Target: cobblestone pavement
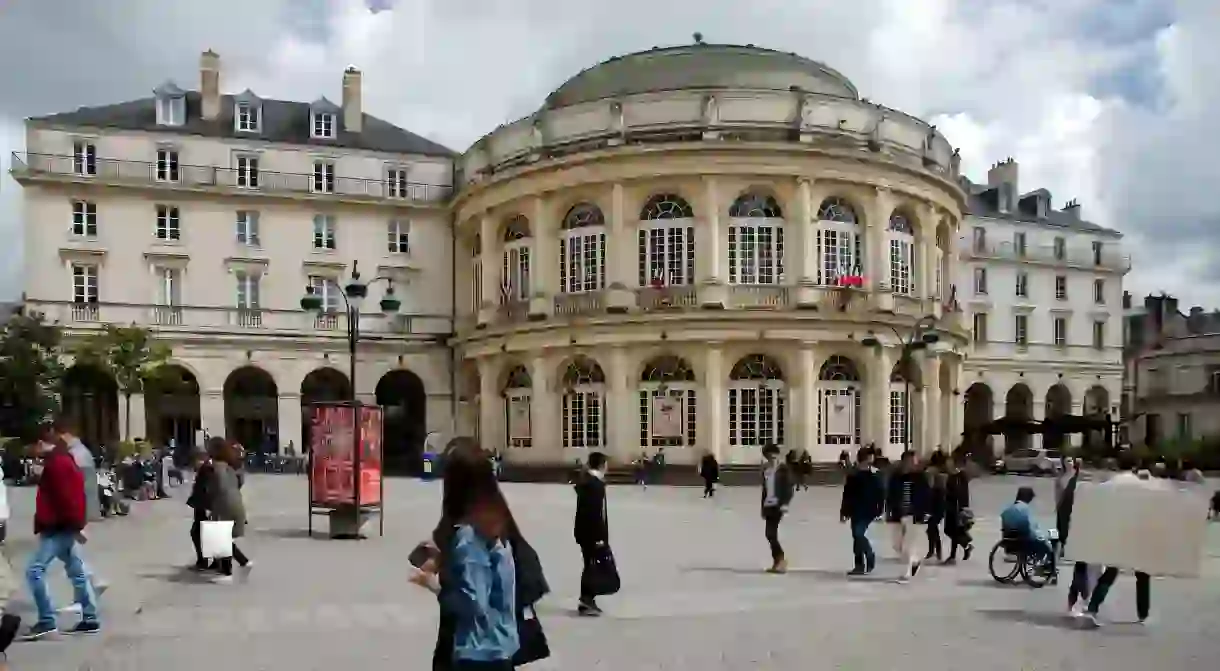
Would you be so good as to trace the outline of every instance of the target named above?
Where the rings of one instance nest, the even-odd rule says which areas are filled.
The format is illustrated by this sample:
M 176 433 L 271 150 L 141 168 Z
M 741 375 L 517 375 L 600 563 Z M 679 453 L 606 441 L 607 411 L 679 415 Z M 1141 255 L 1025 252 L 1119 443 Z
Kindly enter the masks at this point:
M 1066 585 L 1039 590 L 996 586 L 986 574 L 986 554 L 999 535 L 995 517 L 1016 491 L 1017 478 L 995 478 L 974 483 L 979 557 L 955 567 L 928 567 L 908 586 L 891 583 L 900 567 L 883 559 L 876 578 L 847 580 L 851 539 L 837 518 L 838 489 L 816 488 L 799 494 L 780 532 L 793 568 L 787 576 L 764 575 L 767 553 L 754 489 L 727 489 L 705 502 L 696 488 L 610 488 L 611 535 L 624 579 L 624 592 L 604 600 L 605 618 L 590 621 L 573 616 L 580 555 L 571 541 L 572 491 L 566 486 L 507 485 L 516 516 L 541 555 L 554 590 L 539 609 L 556 655 L 536 669 L 698 669 L 702 671 L 777 669 L 1094 670 L 1215 669 L 1220 650 L 1220 525 L 1212 526 L 1206 578 L 1194 581 L 1156 580 L 1153 585 L 1154 623 L 1147 627 L 1134 624 L 1133 580 L 1121 577 L 1105 613 L 1118 622 L 1095 631 L 1077 631 L 1063 614 Z M 288 476 L 253 477 L 246 488 L 252 529 L 242 545 L 257 562 L 247 579 L 230 586 L 205 585 L 179 566 L 189 563 L 188 519 L 181 489 L 175 500 L 137 504 L 133 516 L 94 525 L 86 554 L 113 586 L 103 599 L 104 635 L 85 639 L 59 638 L 13 645 L 10 668 L 23 670 L 336 670 L 424 669 L 434 641 L 435 601 L 431 595 L 407 583 L 406 553 L 432 528 L 439 507 L 437 483 L 390 481 L 385 537 L 356 542 L 305 538 L 305 480 Z M 31 490 L 13 489 L 14 521 L 8 551 L 20 571 L 28 551 Z M 1050 481 L 1036 480 L 1043 519 L 1050 520 Z M 885 528 L 872 533 L 883 558 L 891 553 Z M 29 615 L 30 602 L 23 590 L 9 606 Z M 69 590 L 57 567 L 52 580 L 63 599 Z

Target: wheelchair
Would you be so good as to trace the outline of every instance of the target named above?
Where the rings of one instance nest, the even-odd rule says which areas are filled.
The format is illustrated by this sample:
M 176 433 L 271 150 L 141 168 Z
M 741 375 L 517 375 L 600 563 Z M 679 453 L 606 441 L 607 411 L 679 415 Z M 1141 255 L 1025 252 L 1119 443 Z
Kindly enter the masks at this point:
M 1056 584 L 1058 580 L 1057 558 L 1058 554 L 1058 530 L 1051 529 L 1048 533 L 1049 537 L 1050 554 L 1042 544 L 1025 538 L 1005 535 L 991 550 L 988 563 L 992 578 L 1002 584 L 1012 584 L 1019 577 L 1031 588 L 1040 588 L 1050 584 Z

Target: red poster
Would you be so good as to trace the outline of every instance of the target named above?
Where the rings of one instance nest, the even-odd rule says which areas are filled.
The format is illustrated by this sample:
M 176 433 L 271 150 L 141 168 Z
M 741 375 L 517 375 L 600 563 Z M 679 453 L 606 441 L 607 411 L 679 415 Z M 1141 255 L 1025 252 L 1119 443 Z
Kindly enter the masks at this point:
M 355 466 L 353 408 L 346 406 L 317 405 L 312 408 L 312 425 L 311 438 L 312 466 L 310 475 L 312 487 L 312 505 L 325 507 L 355 504 L 356 483 L 354 472 Z M 382 414 L 380 407 L 360 407 L 360 439 L 361 444 L 360 463 L 360 505 L 375 505 L 381 502 Z

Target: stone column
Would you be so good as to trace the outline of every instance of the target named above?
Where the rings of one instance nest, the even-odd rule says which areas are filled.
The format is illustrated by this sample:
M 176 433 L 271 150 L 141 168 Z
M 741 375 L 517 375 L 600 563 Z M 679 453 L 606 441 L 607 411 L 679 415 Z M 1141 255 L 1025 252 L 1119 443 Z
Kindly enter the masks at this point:
M 281 452 L 290 440 L 299 452 L 302 445 L 302 416 L 301 399 L 299 393 L 283 393 L 278 398 L 278 439 L 277 452 Z
M 505 413 L 505 404 L 499 388 L 498 371 L 491 356 L 477 359 L 477 364 L 480 382 L 478 412 L 478 425 L 476 434 L 481 445 L 487 449 L 501 450 L 503 454 L 510 454 L 505 445 L 506 429 L 504 425 Z
M 816 230 L 813 223 L 815 214 L 812 199 L 812 187 L 810 179 L 800 178 L 797 182 L 797 196 L 792 218 L 788 220 L 787 233 L 791 241 L 785 244 L 785 265 L 789 284 L 795 287 L 794 294 L 791 300 L 798 307 L 817 307 L 819 296 L 815 289 L 817 265 L 820 261 L 816 253 Z M 791 250 L 790 259 L 787 251 Z
M 223 390 L 216 390 L 201 390 L 200 399 L 201 427 L 210 436 L 226 436 L 226 430 Z
M 696 227 L 696 275 L 699 279 L 698 285 L 699 301 L 702 307 L 710 309 L 722 309 L 727 306 L 728 298 L 727 275 L 725 271 L 724 246 L 725 233 L 722 229 L 718 184 L 715 177 L 704 177 L 703 182 L 703 197 L 698 206 L 696 214 L 702 213 L 703 224 Z
M 635 307 L 635 293 L 632 289 L 638 282 L 635 278 L 637 270 L 636 243 L 635 231 L 626 225 L 625 200 L 624 189 L 621 183 L 614 183 L 611 188 L 606 250 L 606 310 L 611 313 L 624 313 Z
M 834 456 L 828 457 L 818 454 L 818 437 L 817 426 L 818 410 L 817 405 L 818 359 L 816 347 L 810 343 L 803 343 L 799 355 L 799 377 L 800 385 L 795 401 L 790 407 L 788 426 L 796 427 L 797 441 L 795 447 L 806 450 L 815 461 L 834 460 Z
M 949 377 L 950 383 L 949 395 L 946 399 L 947 432 L 954 448 L 961 442 L 964 429 L 964 407 L 965 391 L 962 387 L 962 362 L 960 358 L 954 357 L 947 360 L 944 365 L 950 365 L 950 373 Z
M 119 434 L 125 440 L 134 440 L 138 438 L 146 438 L 149 434 L 146 420 L 145 399 L 144 394 L 133 394 L 129 401 L 119 393 Z
M 563 463 L 567 458 L 562 449 L 560 427 L 559 399 L 555 391 L 554 374 L 548 358 L 544 356 L 537 356 L 531 361 L 530 372 L 532 381 L 531 400 L 531 435 L 532 441 L 531 460 Z
M 953 446 L 944 446 L 941 436 L 940 422 L 941 408 L 940 371 L 942 363 L 939 357 L 927 356 L 922 374 L 924 385 L 924 405 L 922 412 L 924 449 L 928 454 L 937 449 L 944 449 L 946 453 L 950 453 Z
M 997 393 L 993 390 L 994 397 L 993 402 L 992 420 L 1004 417 L 1006 413 L 1006 399 L 1004 393 Z M 1002 434 L 994 436 L 993 444 L 993 448 L 996 455 L 1003 455 L 1006 450 L 1006 436 Z M 1040 446 L 1040 436 L 1031 436 L 1030 446 Z M 1035 407 L 1033 411 L 1033 415 L 1040 419 L 1040 410 L 1038 405 L 1035 401 Z
M 486 325 L 494 322 L 497 306 L 500 301 L 500 294 L 502 263 L 499 252 L 500 248 L 495 221 L 490 215 L 486 214 L 481 218 L 480 240 L 481 248 L 480 252 L 482 272 L 481 303 L 478 307 L 478 325 Z
M 881 450 L 888 452 L 889 448 L 889 394 L 890 376 L 897 354 L 885 345 L 874 351 L 874 358 L 866 368 L 862 403 L 866 424 L 862 437 L 865 443 L 872 442 Z M 892 458 L 898 456 L 886 454 Z
M 866 215 L 866 236 L 865 253 L 867 260 L 865 271 L 865 287 L 874 292 L 881 284 L 888 285 L 889 277 L 888 250 L 886 244 L 886 234 L 889 217 L 894 208 L 894 199 L 890 191 L 884 188 L 876 188 L 876 194 Z
M 613 463 L 626 466 L 638 450 L 638 419 L 635 419 L 632 386 L 633 376 L 625 347 L 615 345 L 610 352 L 607 379 L 607 404 L 605 421 L 607 430 L 606 448 Z
M 700 427 L 698 427 L 699 441 L 704 449 L 709 450 L 723 465 L 726 451 L 726 430 L 727 426 L 726 407 L 726 392 L 723 354 L 720 343 L 710 343 L 705 351 L 704 370 L 705 384 L 698 397 Z
M 558 236 L 557 223 L 546 197 L 539 196 L 534 199 L 533 214 L 531 221 L 531 229 L 533 241 L 532 255 L 530 260 L 531 270 L 531 288 L 529 312 L 530 319 L 540 320 L 549 317 L 553 310 L 553 297 L 558 291 Z

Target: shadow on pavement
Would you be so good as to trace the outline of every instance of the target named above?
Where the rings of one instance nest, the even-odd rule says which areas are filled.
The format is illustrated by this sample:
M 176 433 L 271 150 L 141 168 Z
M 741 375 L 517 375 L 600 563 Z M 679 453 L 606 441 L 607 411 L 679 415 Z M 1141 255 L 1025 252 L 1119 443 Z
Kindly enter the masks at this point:
M 190 567 L 178 567 L 169 572 L 150 572 L 137 574 L 137 578 L 144 579 L 161 580 L 165 582 L 177 584 L 210 584 L 212 579 L 217 573 L 209 572 L 197 571 Z
M 966 578 L 955 580 L 956 584 L 960 586 L 973 587 L 990 587 L 998 589 L 1010 589 L 1021 588 L 1029 590 L 1034 589 L 1031 588 L 1018 578 L 1018 579 L 1010 583 L 1001 583 L 990 577 L 979 577 L 975 578 Z
M 684 572 L 696 572 L 719 573 L 724 573 L 740 575 L 773 575 L 766 571 L 764 567 L 726 567 L 693 566 L 680 568 Z
M 1090 629 L 1080 620 L 1059 612 L 1035 611 L 1029 611 L 1021 609 L 982 609 L 974 611 L 988 619 L 1004 622 L 1015 623 L 1022 623 L 1042 627 L 1049 627 L 1067 630 L 1074 630 L 1093 631 L 1104 634 L 1123 636 L 1141 635 L 1146 631 L 1142 627 L 1132 626 L 1121 626 L 1128 623 L 1115 622 L 1097 629 Z
M 307 539 L 311 538 L 310 531 L 306 528 L 274 528 L 272 529 L 255 529 L 251 531 L 255 535 L 264 536 L 272 538 L 285 539 Z M 315 530 L 313 534 L 314 538 L 321 538 L 325 537 L 325 533 Z

